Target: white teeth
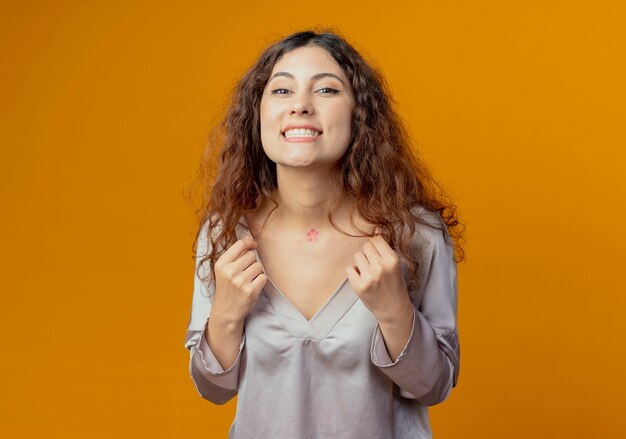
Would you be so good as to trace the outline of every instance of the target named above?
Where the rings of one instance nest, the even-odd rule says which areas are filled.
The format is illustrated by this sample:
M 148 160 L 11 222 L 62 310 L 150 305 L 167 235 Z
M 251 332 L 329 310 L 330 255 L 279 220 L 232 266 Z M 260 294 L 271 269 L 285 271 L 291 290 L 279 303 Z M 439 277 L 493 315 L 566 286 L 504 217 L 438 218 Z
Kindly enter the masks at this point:
M 285 132 L 285 137 L 313 137 L 317 136 L 321 133 L 320 132 L 312 130 L 306 129 L 291 129 Z

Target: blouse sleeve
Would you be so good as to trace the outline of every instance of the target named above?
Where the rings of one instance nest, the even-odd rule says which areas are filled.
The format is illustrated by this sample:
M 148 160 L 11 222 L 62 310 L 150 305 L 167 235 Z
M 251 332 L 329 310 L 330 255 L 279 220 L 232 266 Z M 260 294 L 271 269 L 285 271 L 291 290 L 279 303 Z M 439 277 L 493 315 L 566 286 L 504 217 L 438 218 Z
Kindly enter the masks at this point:
M 245 342 L 245 334 L 243 335 L 239 346 L 239 351 L 235 363 L 226 370 L 224 370 L 207 343 L 206 336 L 214 290 L 213 284 L 208 288 L 202 283 L 198 274 L 194 271 L 194 283 L 190 319 L 185 339 L 184 347 L 190 351 L 190 363 L 189 367 L 190 375 L 198 392 L 202 397 L 216 404 L 225 404 L 237 394 L 239 377 L 240 361 Z M 208 239 L 206 234 L 207 224 L 202 229 L 198 240 L 196 266 L 197 270 L 201 258 L 206 255 Z M 200 274 L 204 277 L 209 271 L 204 269 L 208 262 L 205 262 L 200 270 Z
M 422 285 L 418 291 L 409 290 L 414 313 L 412 331 L 408 341 L 396 361 L 391 361 L 379 325 L 377 325 L 372 339 L 371 352 L 371 361 L 399 386 L 401 396 L 415 400 L 424 405 L 434 405 L 446 400 L 452 388 L 457 385 L 460 365 L 460 349 L 457 328 L 457 271 L 453 245 L 448 242 L 449 236 L 444 225 L 444 231 L 427 228 L 424 233 L 427 242 L 424 248 L 424 263 L 420 271 L 422 275 Z M 445 224 L 437 214 L 440 224 Z

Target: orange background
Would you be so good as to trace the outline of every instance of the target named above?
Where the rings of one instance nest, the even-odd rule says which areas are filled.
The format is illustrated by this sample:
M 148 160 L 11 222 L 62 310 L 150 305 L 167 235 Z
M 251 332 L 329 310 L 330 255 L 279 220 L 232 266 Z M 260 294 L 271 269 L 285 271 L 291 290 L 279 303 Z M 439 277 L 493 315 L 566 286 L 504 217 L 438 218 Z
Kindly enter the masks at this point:
M 182 195 L 196 169 L 209 127 L 217 120 L 233 84 L 267 44 L 286 34 L 315 25 L 333 25 L 384 72 L 400 111 L 433 171 L 454 196 L 467 229 L 467 261 L 459 265 L 459 331 L 462 355 L 459 384 L 446 402 L 430 409 L 435 438 L 551 438 L 624 437 L 626 308 L 623 277 L 624 225 L 626 123 L 626 9 L 621 1 L 418 1 L 373 3 L 326 1 L 297 3 L 272 0 L 255 3 L 235 0 L 217 4 L 204 1 L 42 1 L 5 3 L 0 17 L 1 175 L 0 253 L 2 301 L 0 382 L 0 437 L 114 438 L 224 438 L 235 412 L 235 400 L 218 407 L 199 397 L 188 374 L 189 354 L 183 347 L 192 294 L 194 218 Z

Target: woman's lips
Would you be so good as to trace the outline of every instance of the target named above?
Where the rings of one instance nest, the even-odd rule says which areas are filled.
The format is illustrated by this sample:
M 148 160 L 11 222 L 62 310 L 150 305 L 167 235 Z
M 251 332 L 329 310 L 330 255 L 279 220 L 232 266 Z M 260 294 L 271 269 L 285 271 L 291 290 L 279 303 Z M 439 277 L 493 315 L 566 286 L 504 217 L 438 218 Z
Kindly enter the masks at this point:
M 285 142 L 296 143 L 313 142 L 320 138 L 323 133 L 318 134 L 320 135 L 314 136 L 293 137 L 286 137 L 283 132 L 282 134 L 281 132 L 281 136 Z

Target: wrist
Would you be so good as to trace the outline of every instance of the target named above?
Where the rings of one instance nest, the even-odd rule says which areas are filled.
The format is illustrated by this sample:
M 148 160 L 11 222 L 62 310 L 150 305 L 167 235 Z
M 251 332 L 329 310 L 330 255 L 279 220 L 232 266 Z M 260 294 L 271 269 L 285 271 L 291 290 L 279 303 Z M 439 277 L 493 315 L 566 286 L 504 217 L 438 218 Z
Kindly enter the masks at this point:
M 407 300 L 400 304 L 377 317 L 378 322 L 382 326 L 391 326 L 401 324 L 405 322 L 412 322 L 414 314 L 414 307 L 412 303 L 407 296 Z
M 242 333 L 244 324 L 244 319 L 235 316 L 231 316 L 227 314 L 218 312 L 213 309 L 209 317 L 209 325 L 213 328 L 219 328 L 220 331 L 225 331 L 228 333 Z

